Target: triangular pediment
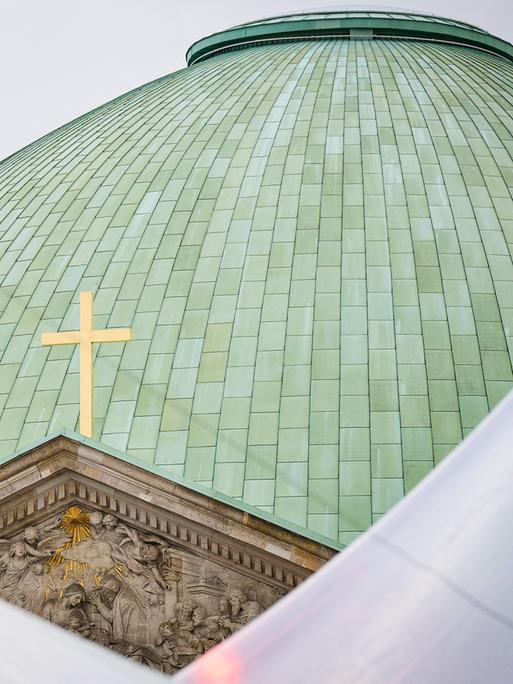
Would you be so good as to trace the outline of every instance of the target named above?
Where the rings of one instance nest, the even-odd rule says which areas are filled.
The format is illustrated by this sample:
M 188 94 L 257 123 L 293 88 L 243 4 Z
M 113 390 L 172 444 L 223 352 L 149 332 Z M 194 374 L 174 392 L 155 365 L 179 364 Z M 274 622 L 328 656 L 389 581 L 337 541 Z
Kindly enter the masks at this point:
M 0 534 L 1 540 L 0 596 L 112 649 L 171 674 L 238 629 L 308 577 L 336 552 L 332 549 L 252 513 L 135 465 L 73 436 L 59 435 L 0 465 Z

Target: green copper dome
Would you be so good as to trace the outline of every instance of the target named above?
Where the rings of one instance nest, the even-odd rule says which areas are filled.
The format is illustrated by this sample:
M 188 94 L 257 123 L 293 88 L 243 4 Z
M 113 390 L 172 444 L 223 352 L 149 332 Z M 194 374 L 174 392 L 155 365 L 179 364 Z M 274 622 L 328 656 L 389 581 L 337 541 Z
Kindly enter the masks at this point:
M 0 454 L 4 460 L 16 450 L 63 428 L 78 430 L 79 371 L 77 346 L 42 347 L 41 333 L 78 329 L 80 291 L 94 291 L 95 327 L 132 327 L 133 341 L 95 346 L 95 439 L 157 466 L 162 473 L 177 474 L 346 544 L 397 501 L 460 441 L 513 386 L 513 65 L 504 55 L 511 46 L 467 25 L 437 20 L 444 31 L 460 28 L 482 40 L 498 40 L 501 50 L 436 35 L 379 36 L 380 19 L 370 12 L 367 26 L 347 34 L 288 34 L 226 50 L 114 100 L 27 147 L 0 164 Z M 435 20 L 409 16 L 401 20 L 415 29 Z M 269 28 L 284 22 L 280 19 L 246 26 Z

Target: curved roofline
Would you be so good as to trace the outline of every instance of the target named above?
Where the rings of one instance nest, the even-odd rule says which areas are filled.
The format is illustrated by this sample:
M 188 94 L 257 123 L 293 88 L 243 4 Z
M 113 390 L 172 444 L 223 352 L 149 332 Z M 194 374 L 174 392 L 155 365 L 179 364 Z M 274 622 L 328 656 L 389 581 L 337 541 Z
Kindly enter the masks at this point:
M 453 17 L 436 15 L 432 13 L 419 12 L 391 6 L 374 7 L 370 5 L 365 6 L 347 5 L 339 8 L 332 7 L 317 7 L 301 11 L 291 12 L 264 17 L 235 26 L 230 28 L 237 28 L 259 24 L 266 24 L 280 20 L 307 15 L 342 14 L 363 14 L 387 16 L 390 15 L 395 15 L 407 17 L 412 21 L 426 19 L 462 26 L 476 30 L 482 33 L 489 33 L 482 27 L 459 20 Z
M 335 10 L 300 12 L 261 19 L 215 33 L 196 42 L 187 50 L 186 59 L 189 66 L 224 52 L 264 44 L 327 38 L 350 39 L 372 39 L 376 38 L 425 40 L 462 45 L 488 51 L 513 61 L 513 45 L 506 41 L 472 25 L 447 18 L 411 12 L 368 10 Z

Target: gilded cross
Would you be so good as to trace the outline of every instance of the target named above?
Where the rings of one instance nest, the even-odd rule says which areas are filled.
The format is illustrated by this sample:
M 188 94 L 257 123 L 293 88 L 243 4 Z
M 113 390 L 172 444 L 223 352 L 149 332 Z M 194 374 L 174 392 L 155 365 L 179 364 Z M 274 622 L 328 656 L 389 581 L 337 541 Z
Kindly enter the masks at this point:
M 131 328 L 115 328 L 100 330 L 93 329 L 93 292 L 80 292 L 80 330 L 76 331 L 49 333 L 42 333 L 42 345 L 80 344 L 80 432 L 87 437 L 92 437 L 93 431 L 93 360 L 92 347 L 93 343 L 118 342 L 131 341 Z

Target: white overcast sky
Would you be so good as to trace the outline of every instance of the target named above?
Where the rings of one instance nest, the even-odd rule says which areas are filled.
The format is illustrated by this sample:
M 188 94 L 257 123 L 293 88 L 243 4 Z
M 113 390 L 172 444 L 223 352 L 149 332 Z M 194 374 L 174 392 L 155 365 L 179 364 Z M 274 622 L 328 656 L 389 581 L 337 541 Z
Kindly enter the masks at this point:
M 46 133 L 101 104 L 140 85 L 185 66 L 185 52 L 193 42 L 206 35 L 260 17 L 319 7 L 342 8 L 348 6 L 312 0 L 0 0 L 0 74 L 2 93 L 0 109 L 0 160 Z M 513 42 L 513 0 L 392 0 L 395 8 L 447 16 L 478 25 L 493 33 Z M 358 6 L 389 8 L 390 2 L 371 0 L 371 4 Z

